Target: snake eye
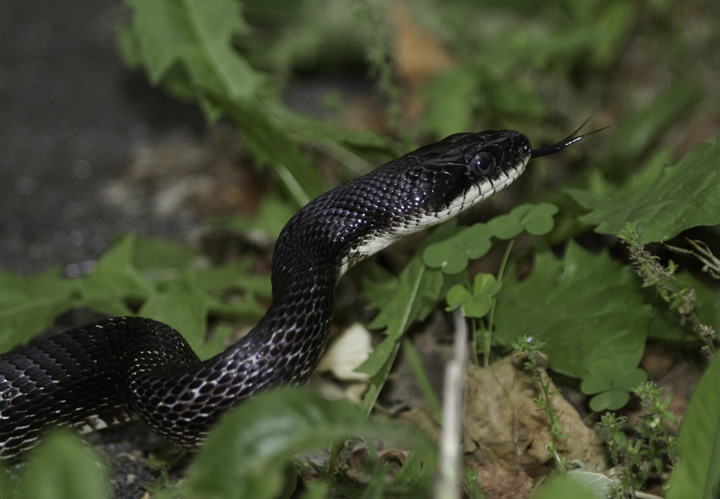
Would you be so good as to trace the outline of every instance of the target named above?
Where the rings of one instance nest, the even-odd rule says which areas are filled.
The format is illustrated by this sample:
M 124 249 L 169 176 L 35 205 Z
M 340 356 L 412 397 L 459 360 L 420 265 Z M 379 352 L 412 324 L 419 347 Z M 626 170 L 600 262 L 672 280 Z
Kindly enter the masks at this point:
M 494 161 L 491 155 L 484 152 L 480 152 L 474 156 L 471 160 L 468 165 L 472 173 L 476 175 L 483 175 L 494 165 Z

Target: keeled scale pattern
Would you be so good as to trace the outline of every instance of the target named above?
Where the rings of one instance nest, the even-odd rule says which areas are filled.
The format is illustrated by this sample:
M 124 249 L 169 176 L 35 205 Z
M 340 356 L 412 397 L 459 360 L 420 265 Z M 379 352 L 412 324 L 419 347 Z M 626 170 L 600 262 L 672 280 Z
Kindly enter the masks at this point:
M 461 210 L 474 204 L 480 186 L 508 185 L 522 170 L 530 157 L 530 143 L 524 135 L 514 131 L 488 131 L 479 133 L 456 134 L 383 165 L 371 173 L 325 193 L 298 212 L 283 229 L 275 247 L 272 276 L 273 302 L 265 316 L 250 333 L 218 356 L 201 363 L 182 337 L 169 326 L 146 319 L 128 317 L 109 319 L 60 334 L 36 346 L 24 347 L 0 356 L 0 457 L 14 456 L 33 445 L 44 426 L 59 424 L 94 427 L 125 420 L 134 412 L 158 432 L 189 449 L 196 446 L 210 428 L 225 411 L 258 390 L 275 385 L 301 382 L 313 371 L 326 345 L 334 304 L 336 283 L 343 270 L 406 234 L 440 222 L 456 213 L 454 206 Z M 471 168 L 479 152 L 492 160 L 480 163 L 482 168 Z

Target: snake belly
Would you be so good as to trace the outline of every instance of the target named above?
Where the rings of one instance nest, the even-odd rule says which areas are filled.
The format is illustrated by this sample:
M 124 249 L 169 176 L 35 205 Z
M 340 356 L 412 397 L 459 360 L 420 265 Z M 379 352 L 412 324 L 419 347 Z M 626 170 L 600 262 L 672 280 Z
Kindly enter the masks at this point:
M 86 325 L 0 356 L 0 458 L 15 457 L 34 445 L 46 427 L 60 425 L 95 429 L 138 416 L 157 432 L 185 448 L 195 448 L 222 414 L 260 389 L 304 381 L 315 368 L 327 344 L 338 280 L 351 266 L 406 235 L 447 220 L 512 183 L 523 171 L 532 154 L 529 140 L 523 134 L 510 130 L 455 134 L 382 165 L 370 173 L 331 190 L 312 201 L 294 215 L 281 232 L 274 249 L 272 265 L 272 304 L 257 326 L 235 344 L 209 360 L 201 361 L 178 332 L 163 323 L 136 317 L 113 318 Z

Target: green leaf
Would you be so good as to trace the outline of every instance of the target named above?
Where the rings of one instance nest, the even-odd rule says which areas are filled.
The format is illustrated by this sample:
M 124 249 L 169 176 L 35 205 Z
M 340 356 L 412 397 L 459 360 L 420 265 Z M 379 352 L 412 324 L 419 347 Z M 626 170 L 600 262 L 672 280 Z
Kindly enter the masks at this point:
M 459 66 L 439 74 L 424 88 L 423 93 L 426 98 L 426 111 L 423 121 L 425 130 L 439 137 L 444 137 L 453 133 L 464 132 L 472 129 L 473 112 L 475 107 L 479 104 L 478 89 L 480 83 L 477 70 L 468 65 L 464 66 Z
M 124 301 L 131 298 L 141 300 L 154 293 L 154 287 L 149 279 L 135 268 L 133 261 L 135 235 L 128 235 L 117 242 L 100 260 L 92 272 L 77 283 L 86 305 L 100 312 L 110 315 L 127 315 L 132 313 Z
M 512 215 L 518 217 L 520 223 L 528 233 L 538 236 L 548 234 L 554 227 L 554 220 L 553 216 L 558 213 L 559 209 L 557 206 L 549 203 L 541 203 L 536 205 L 526 204 L 521 205 L 515 208 L 511 212 Z
M 678 499 L 691 497 L 701 499 L 717 498 L 720 494 L 720 390 L 720 362 L 717 358 L 704 373 L 690 401 L 679 431 L 677 445 L 680 461 L 674 469 L 668 483 L 667 499 Z
M 532 204 L 523 204 L 516 207 L 508 213 L 495 217 L 486 224 L 492 235 L 501 239 L 510 239 L 515 237 L 525 230 L 534 235 L 543 235 L 549 233 L 554 226 L 554 221 L 553 216 L 559 211 L 556 205 L 548 203 L 541 203 L 536 205 Z
M 612 389 L 603 392 L 591 398 L 589 402 L 589 406 L 593 411 L 598 412 L 605 410 L 617 410 L 625 406 L 630 401 L 630 394 L 628 391 L 620 389 Z
M 74 433 L 67 430 L 55 431 L 47 436 L 37 449 L 33 452 L 21 484 L 21 497 L 29 499 L 95 499 L 108 496 L 110 490 L 107 471 L 101 456 L 95 452 Z
M 0 351 L 7 351 L 30 340 L 38 333 L 46 329 L 52 325 L 56 317 L 70 308 L 76 303 L 75 283 L 62 278 L 60 268 L 56 267 L 37 275 L 28 277 L 16 275 L 0 271 L 0 329 L 2 333 L 0 337 Z
M 186 245 L 173 241 L 156 238 L 138 236 L 134 236 L 132 256 L 131 260 L 134 267 L 138 270 L 143 272 L 154 271 L 166 272 L 170 269 L 181 269 L 196 262 L 201 257 L 201 253 L 197 250 Z
M 407 457 L 402 467 L 396 476 L 393 482 L 396 485 L 403 485 L 416 487 L 420 490 L 429 490 L 431 475 L 426 472 L 423 468 L 423 462 L 418 453 L 413 451 Z
M 612 359 L 622 354 L 633 367 L 637 366 L 643 351 L 650 315 L 650 307 L 644 303 L 644 295 L 631 270 L 611 260 L 606 253 L 595 255 L 587 252 L 571 241 L 562 260 L 557 260 L 548 252 L 537 255 L 533 274 L 523 281 L 505 280 L 498 296 L 495 319 L 498 329 L 493 337 L 508 347 L 520 336 L 526 335 L 543 342 L 542 351 L 548 354 L 551 368 L 581 379 L 588 376 L 593 365 L 601 359 Z
M 445 274 L 457 274 L 466 269 L 470 259 L 480 258 L 490 250 L 491 246 L 490 238 L 491 234 L 486 228 L 485 224 L 476 224 L 477 229 L 467 228 L 460 229 L 452 236 L 440 242 L 427 246 L 423 252 L 423 260 L 430 268 L 440 268 Z
M 139 0 L 125 0 L 134 10 L 132 29 L 140 53 L 136 59 L 141 61 L 151 81 L 156 85 L 172 75 L 180 76 L 170 71 L 177 65 L 183 68 L 190 86 L 223 93 L 234 98 L 253 98 L 266 83 L 266 77 L 253 69 L 244 58 L 232 48 L 233 37 L 239 34 L 248 34 L 250 29 L 243 19 L 240 10 L 241 3 L 231 0 L 158 0 L 150 2 Z
M 169 325 L 179 331 L 199 356 L 202 351 L 202 346 L 205 342 L 207 330 L 207 319 L 208 307 L 203 295 L 192 291 L 180 289 L 174 289 L 154 294 L 149 297 L 138 312 L 139 316 L 151 318 Z
M 160 0 L 149 2 L 138 0 L 126 0 L 134 10 L 132 23 L 122 36 L 122 46 L 127 60 L 141 61 L 151 81 L 156 84 L 161 84 L 180 97 L 199 99 L 210 119 L 216 119 L 221 111 L 229 114 L 243 136 L 246 146 L 253 154 L 258 164 L 270 164 L 301 206 L 326 190 L 326 183 L 289 135 L 287 129 L 274 124 L 269 103 L 262 104 L 256 99 L 269 89 L 266 76 L 254 70 L 244 58 L 232 48 L 233 37 L 239 34 L 249 34 L 249 28 L 241 16 L 240 3 L 234 0 Z M 134 37 L 134 42 L 127 40 L 129 36 Z M 137 47 L 137 53 L 133 53 L 133 47 Z
M 651 162 L 646 169 L 630 179 L 625 186 L 613 189 L 602 195 L 576 189 L 567 190 L 579 203 L 592 211 L 580 218 L 584 222 L 597 226 L 595 230 L 600 233 L 619 235 L 626 223 L 634 224 L 641 229 L 641 244 L 665 241 L 685 230 L 699 225 L 715 225 L 720 223 L 720 141 L 713 144 L 704 143 L 697 146 L 676 165 L 664 166 L 658 161 Z
M 648 334 L 649 338 L 665 341 L 679 341 L 696 342 L 700 341 L 697 334 L 693 331 L 691 326 L 674 311 L 670 309 L 660 297 L 654 294 L 652 300 L 654 310 Z M 704 283 L 700 281 L 688 272 L 679 272 L 673 275 L 679 282 L 694 290 L 695 306 L 693 310 L 701 323 L 711 326 L 717 331 L 720 327 L 720 319 L 712 290 Z
M 422 262 L 418 254 L 409 263 L 397 278 L 392 278 L 380 285 L 366 282 L 364 294 L 372 307 L 381 309 L 369 326 L 372 330 L 385 328 L 386 338 L 379 344 L 364 363 L 355 370 L 364 372 L 372 376 L 378 373 L 393 354 L 402 335 L 415 320 L 422 320 L 433 308 L 439 300 L 440 290 L 444 281 L 440 271 L 427 268 Z
M 502 287 L 502 282 L 497 282 L 493 274 L 480 273 L 475 276 L 472 291 L 468 290 L 465 286 L 459 284 L 452 287 L 448 292 L 446 297 L 448 304 L 448 310 L 452 310 L 461 307 L 464 316 L 468 317 L 479 318 L 484 317 L 491 310 L 494 296 Z
M 608 155 L 616 164 L 627 165 L 629 161 L 643 154 L 664 130 L 677 123 L 678 117 L 691 110 L 697 105 L 701 98 L 697 83 L 688 78 L 678 80 L 674 85 L 669 85 L 667 90 L 657 95 L 644 106 L 626 115 L 617 125 L 616 131 L 611 135 L 607 145 Z
M 277 110 L 283 123 L 288 126 L 302 143 L 315 142 L 324 142 L 329 141 L 340 146 L 364 151 L 381 153 L 384 158 L 390 159 L 403 154 L 406 150 L 400 149 L 398 141 L 390 137 L 368 129 L 349 129 L 341 127 L 336 122 L 300 114 L 287 109 L 278 108 Z M 363 169 L 366 173 L 374 167 L 370 164 L 365 164 Z
M 282 489 L 285 465 L 298 452 L 326 449 L 331 442 L 349 438 L 388 439 L 410 445 L 422 457 L 426 473 L 430 473 L 434 466 L 435 446 L 427 437 L 415 429 L 388 420 L 368 419 L 360 408 L 345 402 L 324 400 L 312 391 L 294 388 L 273 390 L 254 397 L 228 414 L 209 435 L 207 442 L 190 469 L 187 480 L 178 492 L 181 497 L 228 498 L 246 497 L 259 498 L 275 497 Z
M 423 259 L 430 268 L 441 268 L 445 274 L 457 274 L 466 269 L 470 260 L 479 258 L 485 255 L 491 248 L 490 238 L 494 237 L 507 240 L 515 237 L 524 231 L 537 235 L 543 235 L 551 231 L 554 225 L 553 215 L 557 213 L 558 207 L 549 203 L 525 204 L 516 207 L 510 213 L 495 217 L 486 223 L 479 223 L 467 228 L 457 229 L 442 240 L 433 244 L 429 244 L 423 252 Z
M 268 298 L 272 295 L 270 274 L 254 274 L 250 272 L 253 262 L 251 257 L 237 259 L 229 264 L 213 266 L 205 268 L 193 268 L 193 276 L 194 286 L 206 293 L 219 293 L 231 290 L 237 290 Z
M 371 306 L 381 310 L 369 327 L 374 328 L 385 328 L 386 337 L 374 350 L 363 364 L 355 370 L 371 375 L 370 386 L 364 395 L 363 406 L 369 413 L 384 384 L 398 350 L 402 336 L 414 320 L 423 320 L 435 307 L 440 300 L 441 292 L 444 285 L 453 284 L 453 280 L 445 278 L 442 272 L 427 267 L 422 263 L 421 256 L 423 252 L 422 247 L 396 279 L 386 273 L 384 277 L 377 281 L 365 281 L 363 294 Z M 455 222 L 451 220 L 435 229 L 427 239 L 426 245 L 430 245 L 454 231 L 456 227 Z
M 287 197 L 280 194 L 277 190 L 273 190 L 262 198 L 257 213 L 251 216 L 237 215 L 224 219 L 214 221 L 212 226 L 232 231 L 245 232 L 259 232 L 269 239 L 274 241 L 279 235 L 281 230 L 297 209 L 297 205 L 288 201 Z
M 590 369 L 590 375 L 584 379 L 581 385 L 582 392 L 586 394 L 598 394 L 591 399 L 589 403 L 591 410 L 598 412 L 605 410 L 617 410 L 626 405 L 630 398 L 630 392 L 647 380 L 647 374 L 641 369 L 637 368 L 634 357 L 622 354 L 612 359 L 602 359 L 596 362 Z
M 585 499 L 604 499 L 607 497 L 613 482 L 606 476 L 599 473 L 591 473 L 583 471 L 571 471 L 565 474 L 556 475 L 545 481 L 531 496 L 532 499 L 553 499 L 562 498 Z
M 207 97 L 225 111 L 241 133 L 245 145 L 252 153 L 258 165 L 270 165 L 297 202 L 298 206 L 302 206 L 328 189 L 327 183 L 285 128 L 272 119 L 272 110 L 256 102 L 229 98 L 224 93 L 207 92 Z
M 581 385 L 581 390 L 586 394 L 593 394 L 612 389 L 618 389 L 630 391 L 646 381 L 647 377 L 646 373 L 642 370 L 633 365 L 634 356 L 622 354 L 610 359 L 603 359 L 596 362 L 590 369 L 590 375 L 586 377 Z

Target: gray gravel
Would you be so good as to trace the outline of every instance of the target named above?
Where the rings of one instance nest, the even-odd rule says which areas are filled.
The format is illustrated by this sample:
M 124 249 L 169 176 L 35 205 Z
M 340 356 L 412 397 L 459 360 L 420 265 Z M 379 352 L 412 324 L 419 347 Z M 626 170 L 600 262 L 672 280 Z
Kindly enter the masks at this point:
M 198 109 L 177 103 L 147 86 L 143 74 L 131 74 L 123 67 L 116 50 L 115 29 L 129 14 L 118 2 L 109 0 L 84 0 L 59 4 L 50 0 L 35 0 L 31 2 L 2 2 L 0 9 L 0 118 L 0 263 L 0 269 L 30 274 L 56 264 L 81 266 L 98 258 L 116 235 L 131 231 L 162 236 L 181 237 L 188 220 L 158 219 L 136 210 L 124 210 L 106 203 L 102 193 L 109 181 L 121 174 L 139 146 L 156 141 L 181 129 L 202 129 L 203 119 Z

